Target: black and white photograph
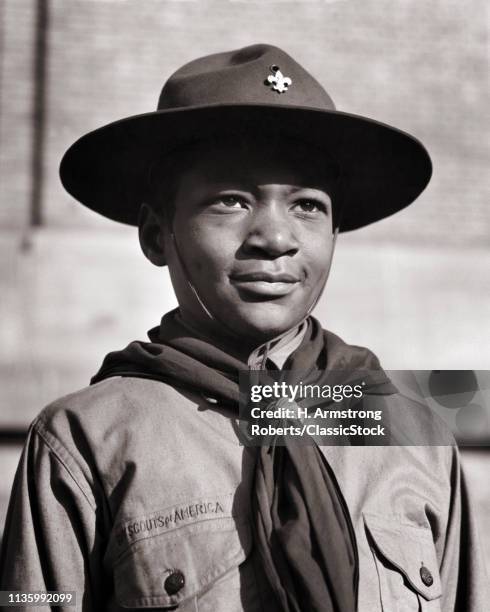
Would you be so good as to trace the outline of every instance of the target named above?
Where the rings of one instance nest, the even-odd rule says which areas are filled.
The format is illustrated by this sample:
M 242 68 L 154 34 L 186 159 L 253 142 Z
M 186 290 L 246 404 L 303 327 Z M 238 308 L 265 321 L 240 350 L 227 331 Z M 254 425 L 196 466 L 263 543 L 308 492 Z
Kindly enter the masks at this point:
M 487 612 L 490 608 L 490 352 L 489 9 L 479 0 L 0 0 L 0 610 L 243 612 Z

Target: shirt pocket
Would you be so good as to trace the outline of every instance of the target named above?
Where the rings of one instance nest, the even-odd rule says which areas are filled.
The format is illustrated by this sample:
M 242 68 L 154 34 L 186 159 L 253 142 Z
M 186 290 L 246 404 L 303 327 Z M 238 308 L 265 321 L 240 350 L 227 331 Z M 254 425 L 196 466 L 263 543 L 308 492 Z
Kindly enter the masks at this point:
M 252 548 L 251 528 L 247 522 L 238 523 L 232 518 L 218 518 L 187 525 L 134 543 L 114 564 L 114 584 L 116 601 L 123 609 L 139 609 L 152 608 L 185 612 L 233 612 L 246 609 L 256 609 L 254 605 L 245 605 L 242 600 L 245 596 L 251 599 L 250 586 L 253 581 L 247 572 L 239 572 L 239 566 L 245 562 Z
M 363 514 L 367 536 L 375 562 L 378 576 L 382 612 L 441 612 L 440 604 L 442 592 L 438 564 L 431 529 L 404 524 L 384 516 Z

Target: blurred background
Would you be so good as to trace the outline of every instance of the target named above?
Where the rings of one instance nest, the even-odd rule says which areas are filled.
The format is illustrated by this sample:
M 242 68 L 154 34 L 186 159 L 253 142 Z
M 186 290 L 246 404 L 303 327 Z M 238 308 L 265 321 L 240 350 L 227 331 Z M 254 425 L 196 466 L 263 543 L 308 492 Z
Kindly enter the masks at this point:
M 414 205 L 382 223 L 340 237 L 329 284 L 315 312 L 324 325 L 349 342 L 369 346 L 387 369 L 479 371 L 478 380 L 490 369 L 490 263 L 488 45 L 488 2 L 481 0 L 0 0 L 0 468 L 0 532 L 25 429 L 41 408 L 55 398 L 86 385 L 107 352 L 142 338 L 176 302 L 166 271 L 152 267 L 140 253 L 135 230 L 110 222 L 79 205 L 62 190 L 57 169 L 64 150 L 83 133 L 121 117 L 153 110 L 165 78 L 184 63 L 199 56 L 263 41 L 284 48 L 324 84 L 340 110 L 362 114 L 396 126 L 420 138 L 434 158 L 433 181 Z M 490 455 L 483 444 L 462 449 L 490 560 Z

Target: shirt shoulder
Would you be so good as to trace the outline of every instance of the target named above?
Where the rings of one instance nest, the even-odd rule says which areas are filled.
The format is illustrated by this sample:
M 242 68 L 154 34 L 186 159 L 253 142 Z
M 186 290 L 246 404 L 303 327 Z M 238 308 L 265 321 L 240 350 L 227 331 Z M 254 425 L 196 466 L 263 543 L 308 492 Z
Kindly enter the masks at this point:
M 376 378 L 385 377 L 389 384 L 385 386 L 385 392 L 380 394 L 375 390 L 371 395 L 366 394 L 363 399 L 363 409 L 380 409 L 383 413 L 383 424 L 390 428 L 390 445 L 413 446 L 437 446 L 446 447 L 448 456 L 452 454 L 451 448 L 456 445 L 452 431 L 446 422 L 432 409 L 416 383 L 416 379 L 409 370 L 405 372 L 385 370 L 381 367 L 378 357 L 368 348 L 347 343 L 334 333 L 324 330 L 328 355 L 328 367 L 339 370 L 345 369 L 351 374 L 358 369 L 359 373 L 367 371 Z M 402 379 L 404 384 L 399 384 Z
M 41 422 L 45 427 L 56 429 L 68 419 L 82 424 L 96 422 L 99 427 L 121 418 L 121 413 L 131 409 L 134 417 L 135 404 L 150 407 L 164 399 L 173 400 L 181 394 L 171 385 L 156 380 L 117 376 L 109 378 L 57 399 L 44 408 L 33 423 Z
M 160 430 L 163 436 L 178 411 L 184 410 L 186 404 L 195 405 L 174 387 L 160 381 L 126 377 L 112 377 L 57 399 L 42 410 L 32 424 L 33 430 L 39 434 L 51 448 L 61 454 L 67 454 L 79 465 L 95 465 L 100 454 L 115 453 L 121 442 L 138 432 L 140 439 L 151 438 L 156 430 Z

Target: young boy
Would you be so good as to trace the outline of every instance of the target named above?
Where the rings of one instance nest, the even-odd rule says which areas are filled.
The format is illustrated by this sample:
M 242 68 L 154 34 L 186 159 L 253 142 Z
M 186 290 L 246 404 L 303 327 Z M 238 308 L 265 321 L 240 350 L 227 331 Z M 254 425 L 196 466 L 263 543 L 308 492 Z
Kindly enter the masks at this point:
M 441 425 L 425 411 L 411 425 L 424 446 L 277 444 L 245 447 L 238 423 L 239 371 L 284 371 L 289 378 L 299 371 L 303 382 L 327 382 L 333 372 L 369 372 L 370 385 L 362 407 L 390 399 L 402 401 L 369 349 L 347 345 L 310 316 L 325 286 L 338 232 L 358 228 L 392 214 L 412 202 L 426 186 L 432 172 L 429 157 L 420 143 L 405 133 L 361 117 L 338 112 L 322 86 L 284 51 L 268 45 L 254 46 L 201 58 L 182 67 L 164 85 L 156 112 L 119 121 L 84 136 L 67 151 L 60 168 L 63 184 L 80 202 L 110 218 L 139 226 L 140 243 L 147 258 L 156 266 L 168 266 L 180 308 L 163 316 L 160 326 L 149 332 L 150 342 L 133 342 L 124 350 L 109 354 L 90 386 L 47 407 L 32 424 L 14 484 L 2 550 L 1 589 L 29 591 L 75 591 L 79 610 L 174 609 L 185 611 L 428 611 L 483 610 L 481 565 L 456 446 L 437 446 Z

